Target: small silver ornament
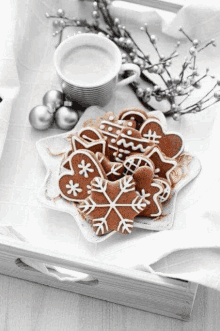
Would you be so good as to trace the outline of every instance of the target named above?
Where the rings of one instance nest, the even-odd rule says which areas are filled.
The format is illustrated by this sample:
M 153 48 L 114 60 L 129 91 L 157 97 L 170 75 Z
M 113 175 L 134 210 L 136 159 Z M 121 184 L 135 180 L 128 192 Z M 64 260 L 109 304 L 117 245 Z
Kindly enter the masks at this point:
M 35 129 L 40 130 L 45 130 L 47 129 L 53 124 L 54 120 L 54 116 L 51 112 L 50 114 L 48 107 L 44 105 L 40 105 L 35 107 L 30 111 L 29 118 L 30 123 Z
M 175 121 L 179 121 L 181 116 L 181 114 L 177 112 L 173 114 L 173 118 Z
M 75 126 L 78 121 L 79 117 L 77 112 L 71 108 L 65 106 L 61 106 L 56 112 L 55 115 L 55 121 L 57 125 L 60 129 L 69 130 L 70 130 Z
M 52 113 L 54 112 L 64 104 L 64 96 L 62 92 L 57 90 L 48 90 L 50 91 L 46 92 L 43 98 L 43 104 L 48 107 L 50 112 Z

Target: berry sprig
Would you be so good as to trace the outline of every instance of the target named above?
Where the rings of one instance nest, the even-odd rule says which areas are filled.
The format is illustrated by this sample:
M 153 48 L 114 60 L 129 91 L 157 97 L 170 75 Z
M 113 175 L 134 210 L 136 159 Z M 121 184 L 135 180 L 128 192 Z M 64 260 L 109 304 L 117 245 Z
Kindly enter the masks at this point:
M 181 67 L 179 74 L 174 76 L 170 70 L 173 61 L 179 54 L 177 51 L 182 44 L 178 41 L 175 45 L 173 51 L 167 56 L 161 54 L 156 36 L 150 33 L 147 23 L 140 29 L 144 32 L 151 44 L 157 56 L 157 60 L 153 62 L 150 57 L 150 54 L 145 54 L 136 42 L 129 31 L 120 21 L 117 17 L 113 18 L 109 10 L 111 4 L 111 0 L 98 0 L 93 2 L 92 17 L 91 23 L 85 19 L 71 18 L 67 17 L 63 9 L 59 9 L 55 15 L 51 15 L 46 12 L 46 17 L 54 19 L 53 22 L 54 31 L 53 36 L 59 35 L 57 47 L 61 43 L 64 29 L 71 26 L 82 28 L 84 32 L 90 32 L 100 34 L 113 41 L 121 50 L 123 63 L 129 62 L 138 65 L 141 71 L 141 80 L 148 83 L 149 87 L 142 86 L 140 81 L 131 83 L 130 85 L 140 102 L 149 110 L 154 110 L 148 103 L 153 97 L 159 102 L 165 99 L 169 101 L 170 105 L 170 109 L 164 113 L 167 116 L 172 116 L 174 120 L 179 120 L 182 115 L 200 112 L 220 101 L 220 89 L 218 90 L 220 83 L 213 75 L 209 74 L 209 68 L 200 76 L 197 63 L 199 53 L 203 51 L 209 46 L 216 46 L 214 39 L 211 40 L 204 45 L 201 45 L 200 41 L 192 38 L 186 33 L 182 27 L 179 30 L 187 39 L 190 44 L 189 51 Z M 206 79 L 210 79 L 215 82 L 212 86 L 199 101 L 185 107 L 185 102 L 189 99 L 193 92 L 202 87 L 202 82 Z M 153 80 L 149 78 L 149 74 L 155 74 L 161 79 L 161 85 L 156 85 Z M 80 29 L 77 33 L 82 33 Z

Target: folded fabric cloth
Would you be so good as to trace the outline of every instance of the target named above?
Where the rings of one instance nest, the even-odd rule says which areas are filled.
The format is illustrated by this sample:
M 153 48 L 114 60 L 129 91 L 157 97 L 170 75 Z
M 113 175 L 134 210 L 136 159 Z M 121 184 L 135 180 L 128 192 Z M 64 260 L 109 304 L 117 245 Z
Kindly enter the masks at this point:
M 7 133 L 11 111 L 12 105 L 18 93 L 19 89 L 19 81 L 16 64 L 16 60 L 14 50 L 16 18 L 17 10 L 17 4 L 15 0 L 10 0 L 5 3 L 4 8 L 0 14 L 0 38 L 1 42 L 0 53 L 0 115 L 0 158 L 1 156 Z

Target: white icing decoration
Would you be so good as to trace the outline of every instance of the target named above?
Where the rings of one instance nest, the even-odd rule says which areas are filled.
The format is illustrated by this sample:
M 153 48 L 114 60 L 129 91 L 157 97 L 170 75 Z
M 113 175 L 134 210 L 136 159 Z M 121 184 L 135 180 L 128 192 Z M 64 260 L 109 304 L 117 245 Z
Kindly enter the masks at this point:
M 143 153 L 144 153 L 147 147 L 145 147 L 140 143 L 135 146 L 134 143 L 135 142 L 129 141 L 128 144 L 124 138 L 122 139 L 120 139 L 117 143 L 117 145 L 120 145 L 118 146 L 122 145 L 126 148 L 131 147 L 132 150 L 134 151 L 139 150 Z
M 116 141 L 115 137 L 114 139 L 113 137 L 111 140 L 111 143 L 115 143 Z
M 118 131 L 117 129 L 116 134 L 119 135 L 121 131 L 119 129 Z
M 138 157 L 131 157 L 126 160 L 125 159 L 124 166 L 127 169 L 124 171 L 124 175 L 133 174 L 135 170 L 139 168 L 141 166 L 141 162 L 143 162 L 153 170 L 154 170 L 154 168 L 151 161 L 146 159 L 147 158 L 143 158 L 140 156 Z
M 156 168 L 154 172 L 155 173 L 155 177 L 156 177 L 160 176 L 158 175 L 160 172 L 160 168 Z
M 112 166 L 110 171 L 106 174 L 108 176 L 112 174 L 118 176 L 120 175 L 120 173 L 116 171 L 122 167 L 121 163 L 120 165 L 116 164 L 112 164 L 114 165 Z
M 82 128 L 78 133 L 78 136 L 83 138 L 87 141 L 92 142 L 99 139 L 103 139 L 103 138 L 100 132 L 96 129 L 92 127 L 84 127 L 86 128 Z M 97 138 L 95 139 L 92 138 L 86 135 L 89 133 L 91 132 L 97 136 Z M 87 134 L 83 134 L 86 132 L 87 132 Z
M 108 131 L 112 131 L 114 129 L 112 127 L 108 127 Z
M 147 142 L 155 143 L 159 144 L 159 139 L 163 138 L 162 137 L 162 136 L 157 135 L 156 131 L 152 131 L 151 128 L 147 133 L 142 136 L 144 137 L 149 141 Z
M 82 135 L 82 139 L 83 138 L 87 141 L 92 142 L 96 141 L 95 140 L 85 135 Z
M 105 125 L 100 125 L 100 129 L 103 130 L 105 127 Z
M 159 178 L 154 181 L 161 183 L 163 186 L 163 192 L 160 194 L 159 199 L 160 199 L 162 203 L 166 201 L 170 195 L 171 191 L 171 188 L 169 184 L 164 180 L 160 178 Z
M 106 121 L 103 121 L 100 123 L 110 125 L 113 127 L 117 127 L 116 128 L 122 129 L 122 126 L 118 124 Z
M 159 198 L 159 197 L 163 191 L 162 187 L 155 183 L 152 183 L 151 186 L 154 187 L 158 187 L 159 189 L 159 191 L 155 194 L 153 195 L 153 199 L 158 209 L 158 213 L 154 214 L 151 214 L 152 217 L 156 217 L 161 215 L 162 211 L 161 207 L 158 200 Z
M 120 148 L 119 151 L 120 152 L 125 154 L 129 154 L 132 153 L 128 150 L 125 150 Z
M 132 131 L 130 130 L 128 130 L 127 133 L 127 135 L 132 135 Z
M 97 228 L 96 229 L 96 235 L 99 235 L 101 231 L 101 234 L 105 234 L 103 233 L 108 232 L 108 226 L 107 222 L 105 218 L 99 218 L 101 219 L 97 219 L 93 220 L 93 227 Z
M 123 124 L 123 121 L 122 120 L 118 120 L 118 124 L 121 125 Z
M 122 119 L 124 119 L 128 116 L 134 114 L 134 112 L 135 111 L 131 110 L 126 112 L 122 115 Z M 144 116 L 141 112 L 137 111 L 138 112 L 135 112 L 137 116 L 141 117 L 143 120 L 144 121 L 146 120 L 146 116 Z M 129 119 L 134 120 L 135 120 L 135 117 L 133 116 Z
M 74 184 L 72 179 L 71 181 L 70 179 L 69 184 L 66 185 L 66 187 L 67 191 L 68 189 L 67 194 L 73 194 L 73 196 L 77 197 L 75 196 L 77 196 L 79 192 L 82 192 L 82 189 L 80 188 L 78 183 L 76 183 Z
M 115 120 L 114 119 L 114 116 L 110 116 L 109 119 L 111 121 Z
M 150 193 L 146 192 L 145 189 L 142 189 L 141 192 L 141 197 L 146 200 L 148 206 L 150 203 L 150 201 L 146 199 L 150 197 Z
M 94 172 L 94 169 L 91 168 L 91 163 L 87 163 L 86 165 L 85 160 L 83 160 L 82 159 L 81 164 L 78 165 L 78 168 L 83 169 L 79 171 L 79 174 L 85 177 L 86 178 L 90 177 L 89 176 L 88 173 L 90 172 Z
M 119 222 L 117 230 L 119 233 L 120 229 L 121 228 L 122 228 L 121 232 L 124 233 L 126 230 L 129 233 L 131 233 L 133 228 L 133 220 L 125 219 L 123 219 Z
M 134 125 L 132 124 L 134 123 L 130 122 L 129 121 L 128 126 L 132 127 Z
M 87 185 L 87 193 L 90 194 L 91 194 L 91 185 Z
M 83 141 L 80 137 L 74 136 L 72 138 L 73 151 L 79 150 L 81 149 L 77 149 L 76 142 L 77 142 L 85 147 L 85 149 L 89 149 L 88 150 L 92 147 L 96 146 L 100 146 L 101 143 L 102 147 L 102 154 L 106 155 L 105 154 L 106 150 L 106 143 L 103 139 L 99 140 L 94 140 L 91 142 Z
M 95 219 L 92 221 L 93 225 L 97 228 L 96 234 L 105 234 L 103 227 L 107 227 L 106 226 L 107 219 L 112 209 L 115 211 L 120 219 L 117 230 L 123 233 L 127 231 L 129 233 L 131 232 L 133 225 L 133 220 L 128 220 L 123 218 L 123 216 L 117 207 L 131 207 L 137 214 L 146 208 L 147 204 L 143 198 L 138 195 L 135 197 L 131 203 L 117 203 L 123 193 L 127 193 L 135 190 L 135 183 L 131 175 L 123 178 L 119 181 L 120 189 L 119 193 L 113 200 L 109 197 L 107 193 L 107 189 L 108 181 L 104 180 L 96 176 L 92 182 L 92 192 L 98 192 L 102 193 L 108 203 L 98 204 L 90 197 L 82 203 L 79 207 L 87 216 L 96 208 L 109 208 L 104 218 Z

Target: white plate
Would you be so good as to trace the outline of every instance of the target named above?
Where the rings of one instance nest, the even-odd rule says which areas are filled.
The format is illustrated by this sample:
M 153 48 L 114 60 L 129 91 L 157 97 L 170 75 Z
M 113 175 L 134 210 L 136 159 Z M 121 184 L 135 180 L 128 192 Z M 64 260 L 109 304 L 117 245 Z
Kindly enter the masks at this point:
M 40 189 L 38 197 L 41 203 L 50 208 L 71 214 L 81 230 L 85 238 L 90 242 L 97 243 L 105 240 L 116 232 L 114 231 L 102 236 L 97 236 L 91 227 L 89 223 L 83 220 L 76 207 L 75 207 L 67 201 L 61 198 L 55 199 L 59 194 L 58 179 L 61 160 L 62 156 L 53 156 L 47 151 L 49 150 L 54 153 L 58 153 L 69 150 L 69 143 L 66 138 L 72 133 L 76 132 L 81 128 L 84 121 L 91 118 L 94 119 L 98 116 L 103 116 L 104 111 L 96 107 L 89 107 L 81 118 L 74 130 L 61 134 L 39 140 L 36 145 L 39 154 L 43 161 L 46 168 L 46 176 L 43 184 Z M 163 217 L 163 219 L 159 221 L 154 221 L 153 219 L 141 217 L 137 217 L 138 222 L 134 222 L 134 227 L 157 231 L 165 230 L 169 229 L 173 226 L 176 200 L 179 191 L 199 174 L 201 167 L 200 161 L 194 156 L 189 165 L 189 175 L 178 183 L 173 192 L 173 197 L 163 209 L 163 214 L 168 215 Z M 157 112 L 150 113 L 156 115 Z

